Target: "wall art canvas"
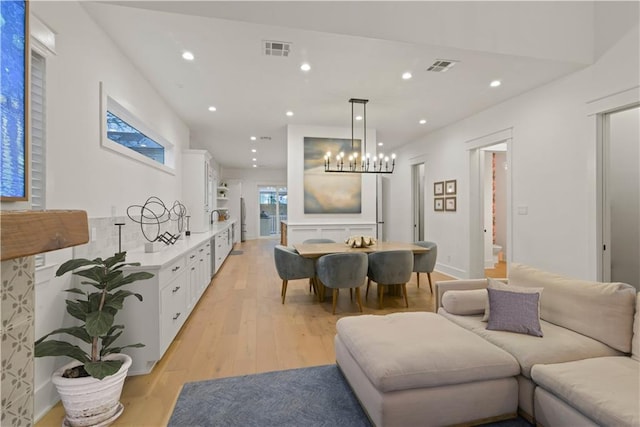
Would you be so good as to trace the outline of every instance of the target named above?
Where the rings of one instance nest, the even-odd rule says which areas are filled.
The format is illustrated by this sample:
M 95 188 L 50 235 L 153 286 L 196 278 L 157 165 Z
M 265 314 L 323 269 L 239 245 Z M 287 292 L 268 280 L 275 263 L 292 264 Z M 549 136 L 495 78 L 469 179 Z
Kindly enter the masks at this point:
M 0 1 L 0 70 L 1 74 L 0 79 L 0 116 L 2 141 L 0 163 L 0 198 L 4 201 L 14 201 L 27 200 L 27 94 L 28 85 L 27 70 L 28 52 L 27 39 L 25 35 L 28 30 L 28 11 L 26 1 Z
M 361 140 L 354 140 L 353 150 L 351 139 L 320 138 L 314 137 L 304 137 L 304 214 L 311 214 L 323 213 L 330 214 L 361 213 L 361 198 L 362 180 L 360 174 L 337 173 L 328 173 L 324 171 L 324 158 L 328 151 L 331 155 L 334 163 L 337 153 L 344 152 L 347 158 L 351 151 L 361 152 Z M 344 164 L 346 170 L 349 164 Z

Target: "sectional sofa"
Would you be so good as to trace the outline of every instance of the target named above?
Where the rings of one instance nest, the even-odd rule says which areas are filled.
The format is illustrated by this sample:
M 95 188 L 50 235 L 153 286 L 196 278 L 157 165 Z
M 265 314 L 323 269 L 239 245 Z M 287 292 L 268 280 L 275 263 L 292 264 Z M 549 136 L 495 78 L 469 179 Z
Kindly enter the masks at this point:
M 419 421 L 423 425 L 440 425 L 481 422 L 514 416 L 516 411 L 541 426 L 640 426 L 640 297 L 632 286 L 620 283 L 602 283 L 573 279 L 512 262 L 507 284 L 485 279 L 438 282 L 435 287 L 437 315 L 426 313 L 401 313 L 384 316 L 363 316 L 340 319 L 337 325 L 336 360 L 375 425 L 401 425 Z M 510 298 L 506 312 L 516 319 L 503 319 L 498 296 Z M 521 325 L 519 317 L 526 318 L 532 310 L 538 317 Z M 493 313 L 483 321 L 484 313 L 494 306 Z M 412 419 L 408 413 L 419 414 Z

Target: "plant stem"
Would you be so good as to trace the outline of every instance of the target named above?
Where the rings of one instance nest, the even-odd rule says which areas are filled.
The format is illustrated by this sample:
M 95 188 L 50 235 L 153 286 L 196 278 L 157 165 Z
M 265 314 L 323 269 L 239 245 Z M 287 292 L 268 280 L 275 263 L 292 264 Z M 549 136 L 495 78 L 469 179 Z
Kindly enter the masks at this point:
M 92 350 L 91 359 L 93 363 L 99 360 L 98 345 L 98 341 L 99 337 L 94 337 L 92 340 Z M 101 300 L 97 311 L 101 312 L 103 308 L 105 301 L 107 292 L 106 287 L 106 282 L 100 284 L 105 285 L 102 291 Z M 105 277 L 108 272 L 108 270 L 105 266 L 104 271 Z

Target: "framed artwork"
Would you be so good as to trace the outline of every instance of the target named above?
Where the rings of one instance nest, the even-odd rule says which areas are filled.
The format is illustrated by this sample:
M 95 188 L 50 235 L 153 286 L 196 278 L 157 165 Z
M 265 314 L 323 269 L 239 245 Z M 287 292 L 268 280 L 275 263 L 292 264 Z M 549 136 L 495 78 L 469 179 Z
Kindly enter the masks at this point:
M 29 58 L 28 35 L 28 3 L 24 1 L 0 1 L 0 49 L 2 60 L 2 83 L 0 87 L 0 114 L 2 142 L 0 160 L 0 201 L 28 201 L 28 155 L 27 151 L 28 131 L 28 97 L 29 91 L 28 64 Z
M 455 180 L 447 180 L 449 181 L 445 181 L 445 191 L 446 195 L 455 195 L 457 192 L 457 181 Z
M 355 151 L 360 152 L 361 140 L 354 140 L 353 151 L 351 139 L 304 137 L 304 176 L 303 180 L 304 194 L 304 214 L 350 214 L 361 213 L 362 209 L 361 204 L 362 179 L 360 174 L 332 174 L 324 172 L 324 157 L 327 152 L 333 153 L 334 158 L 337 153 Z
M 434 182 L 434 194 L 435 196 L 439 196 L 444 195 L 444 182 L 442 181 L 438 182 Z
M 434 198 L 434 211 L 444 211 L 444 198 L 440 197 L 441 198 Z
M 448 211 L 456 211 L 456 197 L 446 197 L 445 200 L 445 210 Z

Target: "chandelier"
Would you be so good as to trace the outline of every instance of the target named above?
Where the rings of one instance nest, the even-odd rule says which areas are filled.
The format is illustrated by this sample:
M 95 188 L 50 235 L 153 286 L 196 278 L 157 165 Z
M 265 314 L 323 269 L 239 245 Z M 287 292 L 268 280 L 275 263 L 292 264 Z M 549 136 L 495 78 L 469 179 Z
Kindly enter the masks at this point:
M 327 152 L 324 159 L 325 172 L 340 173 L 365 173 L 388 174 L 393 173 L 395 165 L 395 154 L 391 154 L 391 158 L 380 153 L 372 157 L 366 148 L 366 105 L 369 101 L 365 99 L 350 98 L 349 102 L 351 105 L 351 153 L 349 153 L 345 161 L 345 152 L 337 153 L 333 158 L 331 152 Z M 360 153 L 354 149 L 354 104 L 363 104 L 363 122 L 364 126 L 363 139 L 363 151 Z

